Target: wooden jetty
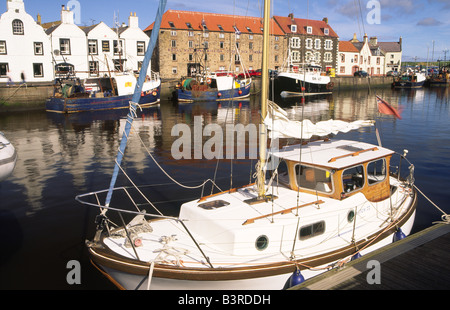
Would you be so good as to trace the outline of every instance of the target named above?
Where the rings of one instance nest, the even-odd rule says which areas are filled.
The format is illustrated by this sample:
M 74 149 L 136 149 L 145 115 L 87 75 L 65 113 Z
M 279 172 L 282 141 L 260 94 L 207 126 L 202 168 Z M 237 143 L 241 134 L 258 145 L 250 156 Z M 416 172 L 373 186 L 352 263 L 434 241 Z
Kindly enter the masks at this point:
M 320 275 L 310 279 L 299 285 L 292 288 L 294 290 L 446 290 L 450 289 L 450 224 L 439 223 L 419 232 L 348 263 L 340 269 L 333 269 Z M 379 280 L 373 282 L 375 269 L 379 269 Z M 379 262 L 378 266 L 373 265 L 373 261 Z

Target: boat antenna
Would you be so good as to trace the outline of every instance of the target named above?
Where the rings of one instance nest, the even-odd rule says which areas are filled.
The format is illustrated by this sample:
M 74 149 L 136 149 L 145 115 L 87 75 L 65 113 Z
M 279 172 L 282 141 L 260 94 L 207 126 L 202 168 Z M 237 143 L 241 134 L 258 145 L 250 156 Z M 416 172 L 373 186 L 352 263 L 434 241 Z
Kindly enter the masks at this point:
M 136 110 L 141 107 L 138 105 L 140 99 L 143 85 L 145 80 L 152 55 L 158 39 L 162 17 L 164 13 L 167 0 L 160 0 L 153 29 L 152 30 L 148 46 L 142 65 L 135 89 L 134 93 L 130 102 L 130 108 L 127 116 L 127 120 L 120 145 L 117 155 L 114 170 L 104 206 L 109 207 L 122 160 L 124 155 L 125 149 L 127 145 L 129 133 L 130 133 L 133 121 L 137 117 Z M 102 214 L 106 213 L 107 209 L 103 209 Z

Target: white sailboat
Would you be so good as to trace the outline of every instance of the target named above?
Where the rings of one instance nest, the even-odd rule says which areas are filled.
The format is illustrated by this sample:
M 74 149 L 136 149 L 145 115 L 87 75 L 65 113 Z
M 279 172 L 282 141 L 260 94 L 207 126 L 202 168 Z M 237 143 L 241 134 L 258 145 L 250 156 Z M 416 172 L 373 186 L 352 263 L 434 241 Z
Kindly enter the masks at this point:
M 333 134 L 373 125 L 368 121 L 345 122 L 333 120 L 314 124 L 308 121 L 290 121 L 283 110 L 268 101 L 268 60 L 269 1 L 265 0 L 264 42 L 261 111 L 264 122 L 261 126 L 260 139 L 260 160 L 256 183 L 203 197 L 182 205 L 178 216 L 165 216 L 158 210 L 143 210 L 142 198 L 132 198 L 128 188 L 111 189 L 78 196 L 78 201 L 101 209 L 97 232 L 93 240 L 87 243 L 92 263 L 120 289 L 206 289 L 210 290 L 241 289 L 262 290 L 289 287 L 360 255 L 390 243 L 400 235 L 409 233 L 413 225 L 417 200 L 412 175 L 404 180 L 390 168 L 391 159 L 396 153 L 383 147 L 355 141 L 325 139 L 306 143 L 311 137 Z M 266 179 L 267 157 L 267 137 L 265 127 L 270 131 L 269 138 L 295 137 L 303 142 L 270 152 L 271 163 L 277 162 L 270 177 Z M 122 204 L 109 203 L 112 193 L 118 196 L 120 192 L 130 197 L 134 210 L 125 210 Z M 118 212 L 124 226 L 112 227 L 107 213 Z M 123 219 L 125 214 L 136 216 L 127 225 Z M 147 198 L 143 197 L 146 206 L 153 206 Z M 100 203 L 106 194 L 106 203 Z
M 17 159 L 17 153 L 14 147 L 11 143 L 1 131 L 0 133 L 0 181 L 4 180 L 11 175 L 15 167 Z

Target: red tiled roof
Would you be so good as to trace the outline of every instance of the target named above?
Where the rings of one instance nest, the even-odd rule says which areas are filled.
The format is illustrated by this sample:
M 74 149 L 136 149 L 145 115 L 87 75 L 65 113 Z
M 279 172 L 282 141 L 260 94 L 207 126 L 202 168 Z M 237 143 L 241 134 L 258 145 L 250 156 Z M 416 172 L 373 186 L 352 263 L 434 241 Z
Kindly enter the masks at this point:
M 300 34 L 307 35 L 307 26 L 312 27 L 312 35 L 321 36 L 325 36 L 331 37 L 338 38 L 338 36 L 332 28 L 324 21 L 304 19 L 294 18 L 292 21 L 291 17 L 273 16 L 275 20 L 286 34 L 292 33 L 291 29 L 291 25 L 297 25 L 297 31 L 296 33 Z M 324 30 L 327 28 L 329 29 L 329 34 L 326 36 Z
M 197 12 L 173 10 L 169 10 L 164 13 L 161 24 L 161 29 L 190 30 L 188 23 L 190 24 L 193 30 L 203 30 L 202 24 L 206 25 L 208 31 L 213 31 L 218 32 L 222 31 L 235 33 L 234 25 L 240 33 L 257 34 L 262 34 L 262 19 L 257 17 L 242 16 L 238 16 L 222 14 Z M 284 35 L 284 34 L 277 24 L 271 19 L 271 34 L 276 35 Z M 145 31 L 149 31 L 153 29 L 154 22 L 144 30 Z M 223 28 L 219 29 L 219 24 Z
M 359 51 L 354 45 L 354 44 L 349 41 L 340 41 L 339 44 L 339 52 L 350 52 L 359 53 Z

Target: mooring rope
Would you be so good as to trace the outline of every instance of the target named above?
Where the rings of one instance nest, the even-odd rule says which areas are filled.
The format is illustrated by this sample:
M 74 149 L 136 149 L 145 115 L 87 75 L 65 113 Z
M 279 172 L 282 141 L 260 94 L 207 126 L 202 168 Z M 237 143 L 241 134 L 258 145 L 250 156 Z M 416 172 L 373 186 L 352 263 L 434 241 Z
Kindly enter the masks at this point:
M 442 222 L 446 224 L 450 224 L 450 215 L 446 213 L 440 208 L 429 198 L 414 184 L 413 183 L 414 188 L 425 198 L 435 207 L 442 213 L 444 214 L 441 216 Z M 442 223 L 440 222 L 433 222 L 433 224 L 438 223 Z

